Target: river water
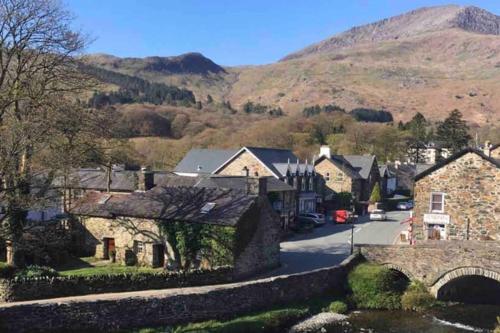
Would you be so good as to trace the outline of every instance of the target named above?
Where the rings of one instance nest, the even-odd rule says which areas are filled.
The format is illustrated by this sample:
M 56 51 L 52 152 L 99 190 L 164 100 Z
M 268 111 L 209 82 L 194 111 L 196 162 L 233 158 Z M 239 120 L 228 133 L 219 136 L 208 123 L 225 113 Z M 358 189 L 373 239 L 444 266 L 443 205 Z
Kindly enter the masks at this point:
M 424 313 L 419 313 L 403 311 L 361 311 L 351 314 L 349 320 L 352 326 L 347 332 L 352 333 L 364 332 L 365 333 L 447 333 L 480 332 L 490 332 L 494 329 L 497 322 L 496 316 L 500 316 L 500 306 L 492 305 L 456 305 L 437 309 Z M 339 332 L 338 330 L 330 329 L 329 333 Z

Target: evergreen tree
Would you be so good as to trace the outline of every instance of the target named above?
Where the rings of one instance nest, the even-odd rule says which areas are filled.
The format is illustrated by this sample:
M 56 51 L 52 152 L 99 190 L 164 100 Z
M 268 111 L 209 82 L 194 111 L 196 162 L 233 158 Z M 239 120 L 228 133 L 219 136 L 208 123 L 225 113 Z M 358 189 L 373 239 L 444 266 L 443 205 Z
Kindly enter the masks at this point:
M 382 200 L 382 196 L 381 191 L 380 184 L 377 182 L 373 188 L 369 201 L 372 203 L 380 202 Z
M 462 115 L 459 110 L 455 109 L 449 115 L 445 120 L 438 125 L 437 130 L 436 137 L 440 144 L 447 148 L 450 148 L 452 153 L 459 151 L 468 145 L 469 141 L 472 139 L 468 132 L 469 132 L 469 128 L 466 122 L 462 119 Z
M 429 140 L 428 133 L 428 129 L 429 124 L 423 115 L 419 111 L 405 126 L 409 130 L 408 145 L 409 149 L 410 147 L 409 153 L 411 160 L 417 163 L 423 162 L 422 149 L 424 149 Z

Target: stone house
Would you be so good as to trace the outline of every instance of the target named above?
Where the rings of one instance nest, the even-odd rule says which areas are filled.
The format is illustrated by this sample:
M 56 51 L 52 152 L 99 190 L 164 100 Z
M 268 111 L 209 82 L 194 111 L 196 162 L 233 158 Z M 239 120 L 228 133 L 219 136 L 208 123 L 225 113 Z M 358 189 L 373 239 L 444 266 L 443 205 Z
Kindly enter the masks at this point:
M 466 148 L 420 173 L 415 178 L 414 201 L 415 230 L 417 239 L 470 240 L 500 239 L 500 161 L 484 154 L 481 150 L 473 148 Z
M 323 177 L 325 184 L 325 191 L 324 195 L 325 205 L 330 208 L 334 208 L 335 198 L 335 194 L 342 192 L 351 192 L 358 205 L 357 209 L 361 211 L 366 211 L 369 198 L 375 184 L 380 182 L 380 173 L 377 161 L 375 155 L 332 155 L 329 146 L 321 146 L 319 158 L 315 162 L 315 171 Z
M 281 232 L 279 219 L 267 199 L 266 179 L 252 179 L 251 193 L 242 190 L 202 187 L 175 187 L 157 186 L 150 191 L 127 194 L 118 194 L 95 192 L 89 192 L 72 206 L 71 213 L 77 217 L 83 234 L 80 246 L 90 255 L 107 260 L 113 252 L 118 262 L 125 263 L 129 258 L 141 265 L 157 267 L 168 266 L 174 257 L 168 238 L 168 233 L 163 225 L 175 222 L 207 225 L 214 232 L 223 228 L 234 230 L 229 264 L 233 265 L 235 277 L 248 276 L 275 267 L 279 265 L 279 245 Z M 208 267 L 212 266 L 213 252 L 197 253 L 199 260 L 198 266 Z
M 322 179 L 316 172 L 313 165 L 306 162 L 301 164 L 299 160 L 290 150 L 284 149 L 249 147 L 244 147 L 237 150 L 192 149 L 176 167 L 174 172 L 179 175 L 196 176 L 206 174 L 225 176 L 266 177 L 272 177 L 290 186 L 295 190 L 294 201 L 293 205 L 287 205 L 288 198 L 284 198 L 273 203 L 276 210 L 280 214 L 283 226 L 293 225 L 296 216 L 301 213 L 315 212 L 321 199 L 322 185 Z

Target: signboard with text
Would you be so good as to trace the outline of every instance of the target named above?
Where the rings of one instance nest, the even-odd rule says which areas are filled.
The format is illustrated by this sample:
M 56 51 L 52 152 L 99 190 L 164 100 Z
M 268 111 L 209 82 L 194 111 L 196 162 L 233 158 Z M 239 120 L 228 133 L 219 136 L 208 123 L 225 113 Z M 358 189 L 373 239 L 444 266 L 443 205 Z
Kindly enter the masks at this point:
M 450 220 L 450 216 L 445 214 L 436 214 L 431 213 L 427 214 L 424 214 L 424 219 L 423 217 L 424 223 L 433 224 L 449 224 Z

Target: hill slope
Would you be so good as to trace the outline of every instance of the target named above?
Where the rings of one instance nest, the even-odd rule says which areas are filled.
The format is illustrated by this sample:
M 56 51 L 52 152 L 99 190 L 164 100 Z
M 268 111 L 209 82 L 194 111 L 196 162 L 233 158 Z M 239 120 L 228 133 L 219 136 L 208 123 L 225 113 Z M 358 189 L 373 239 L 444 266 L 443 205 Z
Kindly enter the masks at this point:
M 108 56 L 94 56 L 91 62 L 107 69 L 130 75 L 135 75 L 154 82 L 160 82 L 187 88 L 195 93 L 197 100 L 205 100 L 207 94 L 211 94 L 216 100 L 229 100 L 234 107 L 239 107 L 249 100 L 268 105 L 279 106 L 286 112 L 292 114 L 301 112 L 304 107 L 313 105 L 335 104 L 347 110 L 359 107 L 390 110 L 397 120 L 408 120 L 418 111 L 432 119 L 442 119 L 454 108 L 461 110 L 467 120 L 480 124 L 500 121 L 500 17 L 476 7 L 443 6 L 419 9 L 371 24 L 354 28 L 287 56 L 281 61 L 270 65 L 223 68 L 198 54 L 186 58 L 196 58 L 194 70 L 190 61 L 180 61 L 183 65 L 170 65 L 171 58 L 122 59 Z
M 474 33 L 500 35 L 500 17 L 476 7 L 463 7 L 451 5 L 450 6 L 430 7 L 426 7 L 412 11 L 408 13 L 386 19 L 370 24 L 353 28 L 347 31 L 284 57 L 283 60 L 289 60 L 313 54 L 326 53 L 349 47 L 363 43 L 375 43 L 385 41 L 418 36 L 423 34 L 455 28 Z

